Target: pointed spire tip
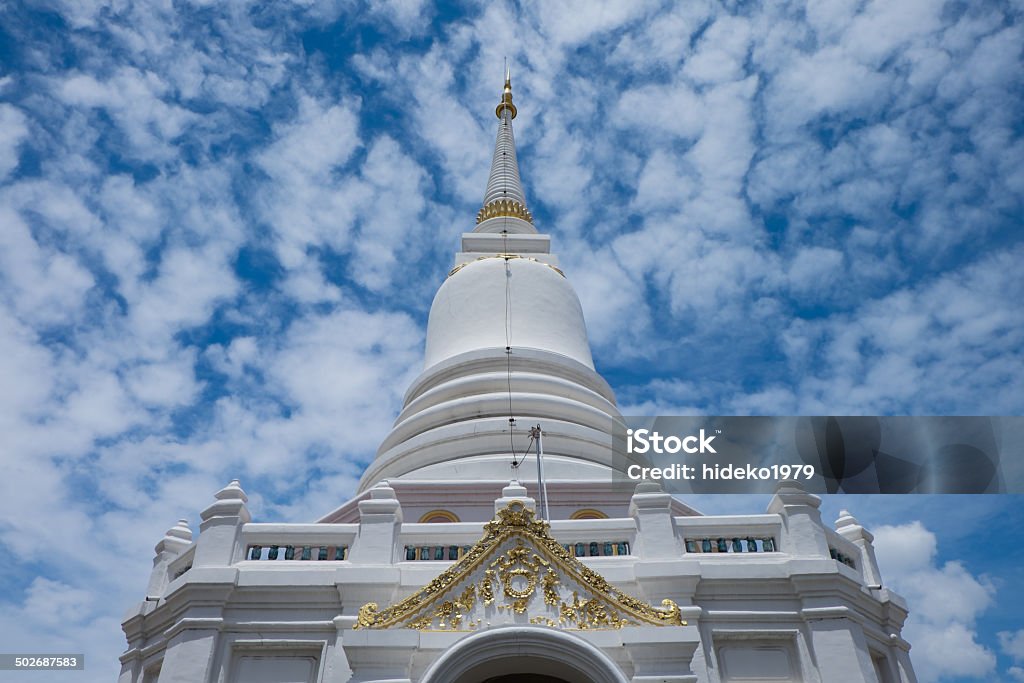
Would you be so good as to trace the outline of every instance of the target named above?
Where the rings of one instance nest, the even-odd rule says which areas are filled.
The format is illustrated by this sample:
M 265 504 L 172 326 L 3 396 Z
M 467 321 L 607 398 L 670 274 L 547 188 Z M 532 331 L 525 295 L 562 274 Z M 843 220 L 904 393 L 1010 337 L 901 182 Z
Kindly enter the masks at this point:
M 516 117 L 517 111 L 515 106 L 512 101 L 512 95 L 510 77 L 510 68 L 507 57 L 505 59 L 505 82 L 501 101 L 495 111 L 497 118 L 502 119 L 505 111 L 510 111 L 512 120 Z

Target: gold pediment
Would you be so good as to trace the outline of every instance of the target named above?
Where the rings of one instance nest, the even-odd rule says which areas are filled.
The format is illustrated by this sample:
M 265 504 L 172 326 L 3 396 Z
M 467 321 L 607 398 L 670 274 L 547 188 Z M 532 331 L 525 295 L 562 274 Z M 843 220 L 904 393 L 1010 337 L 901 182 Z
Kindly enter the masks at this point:
M 579 561 L 551 536 L 549 523 L 534 519 L 532 510 L 515 501 L 498 512 L 496 518 L 485 525 L 483 537 L 460 559 L 421 589 L 403 600 L 381 610 L 376 603 L 368 603 L 359 610 L 356 628 L 376 629 L 399 628 L 470 631 L 496 621 L 528 619 L 530 623 L 565 629 L 617 629 L 626 626 L 657 625 L 684 625 L 677 605 L 671 600 L 663 600 L 660 608 L 620 591 L 602 576 Z

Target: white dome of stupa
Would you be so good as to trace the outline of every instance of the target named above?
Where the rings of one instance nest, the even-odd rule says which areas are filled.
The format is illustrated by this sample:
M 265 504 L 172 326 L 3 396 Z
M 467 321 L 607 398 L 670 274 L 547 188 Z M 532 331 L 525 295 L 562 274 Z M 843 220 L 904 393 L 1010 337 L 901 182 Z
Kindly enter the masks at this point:
M 495 255 L 467 263 L 445 281 L 439 289 L 431 307 L 427 331 L 425 367 L 429 368 L 439 362 L 465 352 L 485 348 L 505 348 L 508 342 L 514 342 L 515 349 L 536 349 L 561 354 L 593 369 L 593 364 L 582 309 L 575 292 L 565 277 L 552 266 L 529 258 L 504 258 Z

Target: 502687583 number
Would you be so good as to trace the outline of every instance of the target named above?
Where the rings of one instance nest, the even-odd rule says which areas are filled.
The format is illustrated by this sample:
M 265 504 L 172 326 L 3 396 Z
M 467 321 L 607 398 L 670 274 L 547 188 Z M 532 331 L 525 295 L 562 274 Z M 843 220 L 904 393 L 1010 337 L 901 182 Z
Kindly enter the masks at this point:
M 37 670 L 84 669 L 84 655 L 80 654 L 0 654 L 0 670 Z

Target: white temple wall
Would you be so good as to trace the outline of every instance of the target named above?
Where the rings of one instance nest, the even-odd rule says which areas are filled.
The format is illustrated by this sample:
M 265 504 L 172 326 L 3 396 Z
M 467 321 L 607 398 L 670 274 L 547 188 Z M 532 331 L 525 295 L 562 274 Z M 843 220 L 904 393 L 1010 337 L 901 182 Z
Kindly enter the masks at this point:
M 685 574 L 685 565 L 700 566 L 696 561 L 639 562 L 634 558 L 602 558 L 590 563 L 615 584 L 632 591 L 634 586 L 650 597 L 651 587 L 677 586 L 669 593 L 694 606 L 681 608 L 692 625 L 694 654 L 692 663 L 677 674 L 701 683 L 726 683 L 747 670 L 751 658 L 774 662 L 766 670 L 782 675 L 781 661 L 790 662 L 791 680 L 807 683 L 877 683 L 879 664 L 892 678 L 879 683 L 913 683 L 913 678 L 900 671 L 900 652 L 871 615 L 871 601 L 864 602 L 861 610 L 842 606 L 840 597 L 816 596 L 811 602 L 838 604 L 833 609 L 805 608 L 797 594 L 802 583 L 788 580 L 750 581 L 739 591 L 735 579 L 722 580 Z M 342 573 L 311 567 L 260 569 L 255 562 L 240 567 L 235 589 L 223 594 L 223 608 L 207 607 L 200 616 L 173 618 L 169 629 L 157 628 L 157 639 L 146 646 L 160 650 L 164 632 L 172 633 L 161 660 L 150 656 L 145 667 L 135 666 L 120 682 L 142 683 L 145 670 L 157 662 L 163 666 L 159 681 L 233 683 L 237 671 L 267 657 L 282 658 L 281 671 L 300 670 L 303 658 L 316 661 L 317 682 L 346 683 L 352 673 L 339 637 L 362 638 L 365 631 L 350 631 L 353 617 L 331 617 L 340 613 L 350 614 L 370 599 L 385 603 L 396 600 L 429 581 L 442 563 L 398 563 L 392 570 L 382 567 L 348 568 Z M 417 633 L 416 655 L 406 676 L 415 682 L 443 652 L 467 633 Z M 632 653 L 614 640 L 622 636 L 620 630 L 578 634 L 601 645 L 629 680 L 640 643 L 634 643 Z M 392 679 L 397 673 L 378 661 L 375 676 Z M 763 563 L 745 563 L 752 576 L 765 574 Z M 208 590 L 179 581 L 177 591 Z M 361 666 L 383 654 L 378 650 L 365 653 Z M 711 566 L 713 574 L 725 568 L 721 562 Z M 880 664 L 872 660 L 872 653 L 885 657 Z

